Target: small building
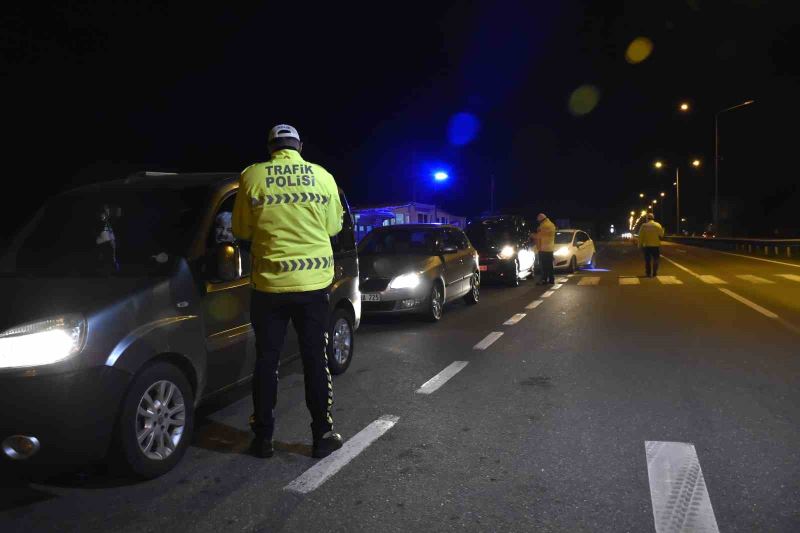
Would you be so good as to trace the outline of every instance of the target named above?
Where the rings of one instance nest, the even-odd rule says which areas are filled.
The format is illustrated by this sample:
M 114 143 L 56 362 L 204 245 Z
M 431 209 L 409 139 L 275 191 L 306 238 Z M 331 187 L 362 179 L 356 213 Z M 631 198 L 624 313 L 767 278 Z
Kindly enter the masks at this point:
M 466 218 L 453 215 L 433 204 L 413 202 L 402 204 L 394 204 L 364 207 L 356 207 L 352 209 L 356 233 L 356 239 L 359 241 L 375 227 L 403 224 L 424 223 L 435 223 L 450 224 L 461 228 L 465 228 Z

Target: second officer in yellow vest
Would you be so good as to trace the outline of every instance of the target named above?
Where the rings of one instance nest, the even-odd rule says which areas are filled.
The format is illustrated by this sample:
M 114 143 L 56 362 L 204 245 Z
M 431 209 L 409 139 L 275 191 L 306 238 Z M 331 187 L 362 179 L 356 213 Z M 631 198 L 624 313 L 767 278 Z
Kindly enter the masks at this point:
M 325 457 L 342 446 L 342 437 L 333 432 L 332 408 L 333 392 L 326 351 L 329 298 L 328 288 L 332 282 L 334 269 L 330 238 L 341 231 L 343 210 L 334 178 L 321 166 L 305 161 L 301 156 L 302 144 L 296 129 L 288 125 L 278 125 L 270 131 L 268 143 L 270 161 L 250 165 L 242 174 L 233 214 L 233 233 L 239 239 L 251 242 L 252 267 L 251 280 L 252 289 L 250 318 L 255 333 L 257 357 L 253 380 L 254 417 L 251 424 L 254 432 L 253 452 L 260 457 L 273 456 L 274 409 L 277 399 L 278 363 L 290 319 L 297 331 L 304 372 L 306 403 L 312 417 L 313 457 Z

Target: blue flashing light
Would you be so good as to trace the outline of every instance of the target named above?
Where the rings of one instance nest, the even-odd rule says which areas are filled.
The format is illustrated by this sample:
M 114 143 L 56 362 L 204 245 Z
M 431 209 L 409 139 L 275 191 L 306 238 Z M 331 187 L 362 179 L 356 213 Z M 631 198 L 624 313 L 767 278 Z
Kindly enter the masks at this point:
M 442 171 L 436 171 L 433 176 L 436 181 L 443 181 L 448 180 L 449 176 L 446 172 Z
M 463 146 L 473 141 L 476 137 L 480 128 L 480 122 L 476 116 L 467 112 L 461 112 L 452 116 L 449 122 L 448 129 L 448 139 L 451 144 L 457 146 Z

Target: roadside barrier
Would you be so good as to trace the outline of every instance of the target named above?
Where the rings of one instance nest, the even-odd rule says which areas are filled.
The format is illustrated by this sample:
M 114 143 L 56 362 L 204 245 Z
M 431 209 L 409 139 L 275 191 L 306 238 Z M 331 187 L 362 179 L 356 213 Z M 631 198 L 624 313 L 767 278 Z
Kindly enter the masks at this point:
M 663 240 L 684 244 L 705 247 L 720 250 L 765 257 L 792 259 L 800 259 L 800 239 L 762 239 L 740 238 L 714 238 L 692 237 L 673 235 L 666 235 Z

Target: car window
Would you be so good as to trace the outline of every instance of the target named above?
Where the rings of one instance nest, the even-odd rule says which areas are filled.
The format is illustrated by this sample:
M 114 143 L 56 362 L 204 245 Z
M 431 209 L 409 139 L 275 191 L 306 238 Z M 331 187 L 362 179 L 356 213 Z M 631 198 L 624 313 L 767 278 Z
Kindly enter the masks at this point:
M 456 229 L 451 229 L 450 232 L 453 236 L 453 238 L 456 244 L 457 248 L 461 250 L 468 249 L 470 244 L 468 239 L 465 234 L 461 231 Z
M 160 275 L 166 273 L 179 257 L 186 254 L 197 230 L 197 224 L 208 204 L 208 190 L 203 187 L 179 189 L 139 189 L 109 186 L 75 191 L 58 196 L 46 204 L 27 236 L 12 250 L 15 265 L 7 265 L 12 272 L 47 275 L 51 274 L 84 276 L 115 275 L 123 276 Z
M 437 240 L 435 232 L 430 230 L 416 230 L 394 229 L 390 231 L 375 231 L 366 236 L 359 245 L 358 250 L 359 255 L 392 254 L 400 255 L 405 254 L 436 254 Z
M 555 244 L 571 244 L 573 236 L 574 236 L 575 232 L 567 231 L 557 231 L 555 237 Z
M 236 192 L 226 197 L 215 213 L 214 218 L 214 222 L 207 238 L 207 257 L 209 261 L 216 261 L 216 251 L 218 247 L 230 243 L 236 243 L 237 239 L 233 236 L 232 229 L 232 213 L 236 197 Z M 240 278 L 246 277 L 250 275 L 251 267 L 251 257 L 249 251 L 244 247 L 239 247 L 242 261 L 242 272 Z M 215 272 L 217 268 L 209 268 L 208 272 Z

